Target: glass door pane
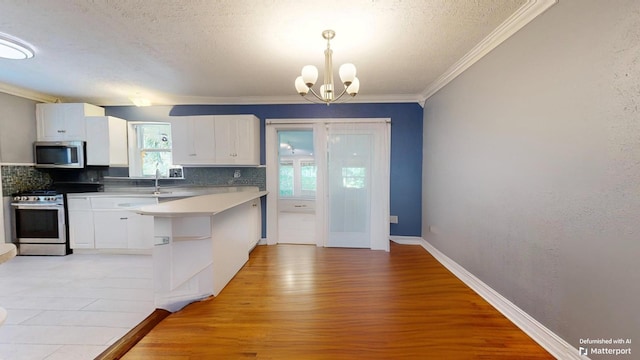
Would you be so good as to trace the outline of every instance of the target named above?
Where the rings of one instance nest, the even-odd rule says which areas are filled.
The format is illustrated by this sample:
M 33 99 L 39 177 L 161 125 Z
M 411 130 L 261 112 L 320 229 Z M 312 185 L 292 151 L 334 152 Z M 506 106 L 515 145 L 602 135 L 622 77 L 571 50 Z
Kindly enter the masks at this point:
M 327 246 L 344 247 L 369 248 L 371 243 L 370 237 L 371 180 L 373 134 L 362 131 L 351 130 L 336 126 L 330 126 L 327 139 L 328 221 L 328 230 Z

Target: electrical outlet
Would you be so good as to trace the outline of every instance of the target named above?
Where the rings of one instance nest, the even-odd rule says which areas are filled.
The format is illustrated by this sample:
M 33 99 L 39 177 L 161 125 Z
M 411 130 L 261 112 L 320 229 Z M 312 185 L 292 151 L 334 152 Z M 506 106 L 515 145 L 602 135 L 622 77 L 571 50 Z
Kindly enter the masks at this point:
M 389 218 L 390 223 L 394 224 L 398 224 L 398 216 L 391 215 Z

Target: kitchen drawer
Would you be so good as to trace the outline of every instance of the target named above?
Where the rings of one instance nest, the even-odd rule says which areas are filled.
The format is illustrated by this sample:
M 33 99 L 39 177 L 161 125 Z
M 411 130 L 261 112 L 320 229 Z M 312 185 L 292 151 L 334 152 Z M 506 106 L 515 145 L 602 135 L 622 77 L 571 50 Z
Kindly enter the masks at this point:
M 91 205 L 92 209 L 122 209 L 135 208 L 140 206 L 147 205 L 157 204 L 157 199 L 153 197 L 92 197 L 91 200 Z
M 67 206 L 70 211 L 77 210 L 90 210 L 92 209 L 91 205 L 91 201 L 89 197 L 83 196 L 84 197 L 74 196 L 68 196 L 67 199 Z

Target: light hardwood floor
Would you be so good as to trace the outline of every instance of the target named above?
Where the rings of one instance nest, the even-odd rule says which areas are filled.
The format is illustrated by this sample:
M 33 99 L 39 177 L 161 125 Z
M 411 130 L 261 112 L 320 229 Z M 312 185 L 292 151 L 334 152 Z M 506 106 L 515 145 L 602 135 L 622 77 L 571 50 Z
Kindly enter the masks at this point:
M 125 360 L 148 359 L 184 360 L 199 359 L 462 359 L 553 359 L 553 357 L 447 270 L 420 246 L 392 244 L 390 253 L 358 249 L 319 248 L 307 245 L 258 246 L 252 253 L 248 262 L 218 297 L 194 304 L 166 318 L 124 356 Z

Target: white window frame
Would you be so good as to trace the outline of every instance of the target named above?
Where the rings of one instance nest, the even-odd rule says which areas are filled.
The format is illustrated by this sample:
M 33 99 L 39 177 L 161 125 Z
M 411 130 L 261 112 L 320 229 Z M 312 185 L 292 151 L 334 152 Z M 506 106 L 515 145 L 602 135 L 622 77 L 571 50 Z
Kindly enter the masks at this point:
M 310 156 L 292 156 L 281 156 L 279 160 L 278 168 L 282 162 L 292 163 L 293 167 L 293 174 L 294 182 L 293 180 L 294 187 L 292 196 L 282 196 L 278 191 L 278 195 L 280 199 L 314 199 L 316 195 L 317 189 L 312 193 L 308 192 L 310 191 L 303 192 L 302 187 L 302 177 L 301 175 L 302 163 L 307 163 L 311 162 L 317 169 L 317 165 L 314 157 Z
M 129 160 L 129 178 L 154 178 L 156 174 L 143 175 L 142 163 L 141 159 L 142 159 L 141 153 L 144 151 L 161 152 L 167 152 L 171 153 L 173 149 L 148 149 L 140 147 L 141 140 L 138 130 L 140 126 L 149 125 L 168 125 L 171 130 L 170 123 L 162 122 L 135 122 L 129 121 L 128 126 Z M 160 177 L 166 178 L 170 174 L 161 172 Z M 170 132 L 168 136 L 172 136 Z

